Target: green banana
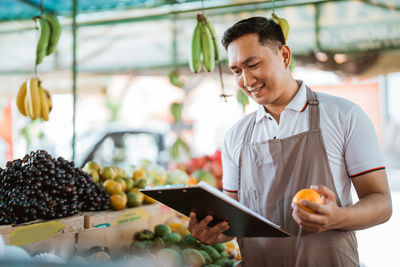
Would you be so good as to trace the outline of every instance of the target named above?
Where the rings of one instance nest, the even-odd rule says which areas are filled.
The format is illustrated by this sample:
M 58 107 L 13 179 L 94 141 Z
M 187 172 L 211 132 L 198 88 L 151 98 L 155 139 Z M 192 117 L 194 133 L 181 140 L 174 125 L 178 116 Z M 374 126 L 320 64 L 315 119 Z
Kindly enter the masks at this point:
M 293 71 L 294 70 L 296 66 L 296 62 L 294 57 L 295 56 L 291 55 L 291 60 L 289 66 L 290 71 Z
M 174 120 L 174 123 L 178 123 L 181 119 L 181 115 L 183 106 L 182 103 L 174 102 L 170 104 L 170 111 L 173 116 Z
M 197 21 L 197 23 L 193 33 L 192 41 L 191 46 L 191 56 L 189 61 L 189 65 L 192 72 L 195 73 L 199 72 L 201 68 L 202 63 L 201 58 L 201 44 L 200 21 Z
M 218 41 L 214 26 L 213 25 L 211 22 L 212 21 L 207 20 L 207 26 L 210 31 L 214 46 L 215 55 L 215 59 L 216 61 L 220 61 L 221 59 L 221 57 L 219 49 L 217 39 Z
M 240 89 L 238 89 L 237 94 L 237 101 L 242 107 L 244 113 L 245 110 L 245 106 L 249 104 L 249 99 L 247 95 Z
M 62 28 L 61 24 L 60 24 L 58 19 L 57 16 L 52 15 L 48 14 L 46 14 L 42 17 L 47 20 L 50 26 L 51 32 L 50 38 L 48 44 L 47 51 L 46 49 L 46 54 L 47 56 L 53 53 L 55 50 L 61 34 Z
M 201 46 L 203 58 L 203 65 L 205 69 L 209 72 L 213 71 L 215 67 L 215 52 L 214 45 L 210 30 L 207 26 L 205 21 L 201 21 L 200 24 L 201 42 Z
M 36 51 L 36 63 L 37 65 L 41 63 L 47 52 L 47 48 L 49 43 L 51 31 L 50 26 L 47 20 L 41 17 L 37 17 L 36 20 L 38 23 L 40 35 L 39 40 L 37 44 Z
M 289 24 L 287 20 L 283 18 L 278 17 L 275 13 L 272 13 L 272 17 L 274 21 L 280 25 L 284 36 L 285 42 L 287 42 L 289 34 Z

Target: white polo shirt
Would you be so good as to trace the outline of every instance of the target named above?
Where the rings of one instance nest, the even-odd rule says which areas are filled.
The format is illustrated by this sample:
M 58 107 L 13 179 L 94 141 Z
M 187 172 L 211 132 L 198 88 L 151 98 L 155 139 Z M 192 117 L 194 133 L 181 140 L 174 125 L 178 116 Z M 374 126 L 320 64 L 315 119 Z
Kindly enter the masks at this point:
M 371 121 L 358 105 L 346 99 L 316 92 L 319 100 L 320 120 L 320 126 L 329 162 L 337 192 L 342 203 L 352 203 L 350 191 L 351 187 L 351 178 L 379 169 L 385 169 L 376 133 Z M 309 112 L 305 82 L 300 81 L 301 86 L 296 95 L 280 115 L 280 124 L 260 105 L 257 111 L 255 125 L 251 138 L 251 142 L 259 142 L 276 138 L 285 138 L 309 130 Z M 230 129 L 225 136 L 222 152 L 223 178 L 223 189 L 230 192 L 238 192 L 238 172 L 239 154 L 243 140 L 249 116 L 245 116 Z

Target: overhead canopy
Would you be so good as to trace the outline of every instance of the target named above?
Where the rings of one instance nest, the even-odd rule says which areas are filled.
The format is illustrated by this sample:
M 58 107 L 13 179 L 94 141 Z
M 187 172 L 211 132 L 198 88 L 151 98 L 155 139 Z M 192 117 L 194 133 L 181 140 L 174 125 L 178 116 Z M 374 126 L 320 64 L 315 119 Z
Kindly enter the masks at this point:
M 252 16 L 270 16 L 275 5 L 275 13 L 289 21 L 291 29 L 288 43 L 300 64 L 313 64 L 323 69 L 340 70 L 353 74 L 362 74 L 374 67 L 385 62 L 384 57 L 400 59 L 400 0 L 340 1 L 296 0 L 266 1 L 213 0 L 204 2 L 204 13 L 214 25 L 218 36 L 222 37 L 224 30 L 240 19 Z M 141 73 L 167 72 L 166 70 L 179 66 L 186 70 L 189 55 L 191 35 L 196 23 L 195 14 L 201 11 L 202 1 L 165 0 L 79 0 L 79 5 L 77 46 L 78 50 L 77 57 L 78 71 L 88 73 Z M 33 72 L 36 38 L 35 24 L 30 18 L 40 14 L 40 0 L 3 0 L 0 4 L 0 30 L 0 75 L 26 74 Z M 46 58 L 39 67 L 39 72 L 69 71 L 72 62 L 71 1 L 43 0 L 43 12 L 58 14 L 64 27 L 62 36 L 55 54 Z M 379 65 L 381 72 L 400 71 L 398 64 L 388 66 Z M 337 60 L 334 54 L 346 54 L 341 60 Z

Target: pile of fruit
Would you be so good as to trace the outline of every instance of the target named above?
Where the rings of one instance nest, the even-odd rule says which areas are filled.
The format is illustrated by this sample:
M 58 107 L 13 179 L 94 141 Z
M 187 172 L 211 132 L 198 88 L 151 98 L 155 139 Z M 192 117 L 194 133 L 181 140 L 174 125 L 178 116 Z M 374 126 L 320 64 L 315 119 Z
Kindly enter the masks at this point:
M 201 243 L 187 232 L 181 234 L 171 231 L 171 228 L 165 224 L 155 225 L 154 232 L 147 229 L 137 232 L 134 236 L 134 242 L 131 244 L 130 249 L 131 253 L 138 257 L 149 257 L 149 254 L 154 256 L 153 260 L 156 266 L 234 266 L 233 255 L 229 254 L 225 245 L 221 243 L 210 245 L 205 245 Z
M 0 168 L 0 225 L 5 224 L 13 224 L 26 222 L 38 219 L 52 219 L 70 216 L 82 211 L 93 211 L 106 210 L 110 208 L 109 200 L 109 196 L 101 186 L 94 182 L 90 175 L 75 167 L 73 162 L 68 161 L 61 157 L 56 159 L 43 150 L 38 150 L 27 155 L 22 159 L 7 162 L 5 170 Z
M 183 171 L 189 175 L 195 183 L 202 181 L 206 182 L 213 186 L 218 188 L 222 188 L 222 168 L 221 151 L 217 150 L 214 154 L 210 155 L 206 155 L 201 157 L 193 157 L 188 161 L 184 163 L 180 163 L 171 165 L 169 169 L 173 170 L 177 169 Z
M 92 176 L 94 182 L 95 182 L 102 186 L 107 193 L 110 194 L 110 199 L 111 207 L 115 210 L 121 210 L 127 207 L 137 207 L 145 203 L 149 204 L 157 202 L 155 200 L 141 193 L 139 190 L 145 188 L 147 184 L 147 181 L 143 175 L 138 175 L 138 173 L 134 173 L 131 178 L 122 168 L 114 166 L 107 166 L 101 167 L 98 163 L 91 161 L 85 165 L 84 170 Z

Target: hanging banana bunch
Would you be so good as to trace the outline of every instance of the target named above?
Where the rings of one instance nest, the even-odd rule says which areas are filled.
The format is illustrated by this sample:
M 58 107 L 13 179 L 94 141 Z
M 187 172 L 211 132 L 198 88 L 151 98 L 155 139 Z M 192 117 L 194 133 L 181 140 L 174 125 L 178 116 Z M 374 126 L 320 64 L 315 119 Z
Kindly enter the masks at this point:
M 279 24 L 282 30 L 283 35 L 284 35 L 285 42 L 286 44 L 289 36 L 290 29 L 288 21 L 286 19 L 278 17 L 275 13 L 272 13 L 272 19 L 278 24 Z M 295 60 L 292 54 L 291 59 L 291 61 L 289 67 L 291 71 L 293 71 L 295 67 Z
M 62 28 L 61 24 L 59 22 L 57 16 L 46 14 L 42 16 L 37 16 L 32 19 L 38 24 L 39 34 L 39 39 L 36 46 L 36 65 L 40 64 L 45 56 L 52 54 L 55 50 L 61 34 Z
M 193 73 L 198 73 L 201 69 L 202 65 L 207 72 L 210 72 L 214 70 L 216 61 L 218 62 L 220 58 L 218 47 L 216 42 L 217 38 L 216 37 L 214 28 L 211 22 L 206 19 L 202 14 L 197 14 L 197 23 L 193 33 L 191 45 L 191 50 L 189 64 L 190 68 Z
M 238 89 L 237 94 L 237 98 L 236 98 L 238 103 L 242 106 L 243 113 L 245 112 L 245 108 L 249 103 L 249 99 L 247 95 L 240 89 Z
M 49 121 L 49 114 L 52 109 L 52 100 L 50 92 L 41 86 L 41 81 L 37 78 L 31 78 L 22 84 L 18 92 L 16 100 L 16 104 L 18 109 L 22 115 L 27 116 L 34 120 L 39 118 L 45 121 Z
M 190 155 L 190 149 L 189 147 L 183 139 L 182 139 L 179 135 L 173 145 L 169 148 L 170 155 L 173 160 L 178 161 L 183 161 L 188 159 Z
M 289 25 L 287 20 L 283 18 L 278 17 L 275 13 L 272 13 L 272 19 L 278 24 L 279 24 L 282 30 L 284 36 L 285 42 L 287 42 L 289 34 Z
M 216 33 L 211 21 L 207 20 L 205 16 L 201 14 L 197 14 L 197 23 L 192 36 L 190 56 L 189 63 L 190 70 L 194 73 L 199 73 L 203 65 L 204 71 L 210 72 L 214 70 L 216 63 L 218 67 L 221 85 L 221 94 L 220 96 L 226 99 L 229 95 L 225 94 L 223 80 L 222 76 L 221 57 L 217 41 Z
M 181 120 L 181 116 L 183 105 L 183 103 L 173 102 L 170 106 L 170 111 L 173 117 L 174 121 L 174 123 L 179 123 Z

